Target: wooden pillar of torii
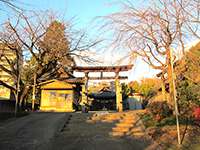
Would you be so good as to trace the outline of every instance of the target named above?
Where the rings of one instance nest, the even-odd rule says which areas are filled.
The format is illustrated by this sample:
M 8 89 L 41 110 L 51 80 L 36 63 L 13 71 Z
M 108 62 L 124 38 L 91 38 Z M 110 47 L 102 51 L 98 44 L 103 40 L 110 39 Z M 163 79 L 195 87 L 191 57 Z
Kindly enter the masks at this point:
M 83 105 L 87 104 L 88 102 L 88 95 L 87 97 L 88 91 L 88 87 L 89 75 L 88 77 L 89 73 L 90 72 L 85 72 L 84 83 L 82 86 L 82 99 L 80 104 Z
M 116 109 L 117 111 L 122 112 L 123 110 L 122 94 L 122 90 L 119 77 L 119 72 L 116 72 L 115 80 L 115 84 L 116 96 Z
M 120 112 L 123 111 L 122 95 L 122 91 L 121 87 L 120 80 L 124 79 L 128 79 L 128 77 L 126 76 L 119 76 L 119 73 L 122 72 L 127 71 L 131 69 L 132 69 L 133 65 L 125 65 L 123 66 L 93 66 L 85 67 L 77 66 L 72 69 L 75 71 L 80 72 L 84 72 L 85 74 L 84 80 L 84 84 L 82 87 L 82 98 L 81 105 L 84 105 L 88 103 L 88 96 L 87 98 L 88 92 L 88 81 L 91 80 L 115 80 L 116 99 L 116 110 Z M 101 73 L 100 77 L 89 77 L 89 73 L 91 72 L 99 72 Z M 115 76 L 113 77 L 104 77 L 103 74 L 105 72 L 114 72 L 115 74 Z

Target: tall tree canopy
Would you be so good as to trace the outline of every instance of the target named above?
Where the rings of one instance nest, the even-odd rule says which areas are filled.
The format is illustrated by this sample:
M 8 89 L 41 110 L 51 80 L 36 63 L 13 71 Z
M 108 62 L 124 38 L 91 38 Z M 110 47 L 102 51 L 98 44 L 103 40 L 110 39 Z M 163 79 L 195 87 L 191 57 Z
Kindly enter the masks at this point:
M 52 21 L 47 29 L 43 39 L 40 43 L 39 46 L 40 44 L 41 49 L 47 52 L 45 56 L 45 61 L 52 60 L 52 59 L 57 60 L 63 65 L 67 67 L 73 65 L 73 60 L 69 53 L 70 51 L 70 45 L 68 39 L 67 41 L 66 29 L 65 24 L 62 23 L 56 20 L 55 20 L 53 21 Z

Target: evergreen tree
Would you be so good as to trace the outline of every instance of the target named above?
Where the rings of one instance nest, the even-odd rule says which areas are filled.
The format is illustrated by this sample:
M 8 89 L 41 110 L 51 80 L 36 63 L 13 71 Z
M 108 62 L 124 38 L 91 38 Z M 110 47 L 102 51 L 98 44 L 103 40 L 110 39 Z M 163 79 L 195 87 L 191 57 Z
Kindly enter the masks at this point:
M 193 107 L 196 105 L 200 106 L 200 75 L 199 77 L 200 72 L 199 67 L 200 69 L 200 43 L 198 43 L 198 44 L 190 49 L 181 60 L 177 61 L 175 65 L 175 69 L 177 76 L 176 85 L 177 83 L 177 96 L 180 110 L 181 114 L 187 116 L 191 116 L 191 112 Z
M 67 39 L 66 33 L 65 31 L 66 29 L 64 24 L 59 22 L 59 21 L 54 20 L 56 21 L 52 21 L 47 29 L 43 39 L 44 40 L 39 43 L 42 50 L 46 52 L 44 56 L 45 57 L 44 59 L 46 63 L 50 60 L 55 60 L 59 62 L 59 64 L 63 65 L 64 66 L 69 66 L 73 65 L 73 60 L 70 55 L 69 41 Z

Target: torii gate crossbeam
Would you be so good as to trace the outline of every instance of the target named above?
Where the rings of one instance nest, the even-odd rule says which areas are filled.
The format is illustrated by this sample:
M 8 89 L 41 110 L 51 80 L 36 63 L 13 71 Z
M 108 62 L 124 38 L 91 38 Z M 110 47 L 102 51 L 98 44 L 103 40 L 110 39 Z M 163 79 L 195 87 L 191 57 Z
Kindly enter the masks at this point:
M 83 66 L 79 66 L 73 67 L 73 70 L 79 72 L 84 72 L 85 74 L 84 80 L 85 82 L 84 86 L 82 88 L 82 100 L 81 104 L 84 105 L 84 103 L 87 103 L 88 99 L 87 95 L 88 91 L 88 80 L 110 80 L 114 79 L 115 80 L 116 94 L 116 110 L 120 112 L 123 111 L 122 96 L 121 89 L 120 80 L 124 79 L 128 79 L 128 77 L 126 76 L 119 76 L 119 73 L 122 72 L 127 71 L 132 69 L 133 65 L 124 65 L 122 66 Z M 115 74 L 115 76 L 113 77 L 105 77 L 103 76 L 103 72 L 114 72 Z M 89 77 L 89 73 L 92 72 L 100 72 L 101 74 L 101 76 L 99 77 Z M 84 94 L 85 93 L 87 94 Z

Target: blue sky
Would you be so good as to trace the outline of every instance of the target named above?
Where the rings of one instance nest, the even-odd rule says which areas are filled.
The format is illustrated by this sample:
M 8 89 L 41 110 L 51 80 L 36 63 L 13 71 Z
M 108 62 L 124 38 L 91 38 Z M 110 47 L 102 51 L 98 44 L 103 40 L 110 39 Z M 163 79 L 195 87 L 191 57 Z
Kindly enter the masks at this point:
M 43 10 L 45 10 L 50 9 L 60 14 L 58 15 L 64 16 L 65 19 L 69 19 L 73 17 L 75 17 L 77 23 L 79 27 L 84 27 L 88 25 L 96 16 L 103 16 L 116 11 L 119 10 L 117 6 L 118 5 L 111 5 L 117 1 L 115 0 L 89 0 L 25 0 L 18 0 L 20 6 L 20 2 L 22 2 L 26 9 Z
M 94 24 L 94 19 L 99 16 L 103 16 L 116 12 L 120 10 L 119 5 L 117 5 L 117 0 L 63 0 L 17 0 L 17 4 L 25 9 L 30 10 L 40 11 L 51 10 L 54 12 L 58 13 L 58 15 L 62 17 L 61 18 L 65 20 L 69 20 L 73 18 L 73 22 L 75 25 L 75 27 L 79 29 L 86 28 L 90 36 L 92 37 L 92 36 L 100 34 L 98 31 L 98 28 L 93 28 L 99 24 Z M 139 60 L 137 61 L 136 61 L 134 69 L 130 72 L 127 74 L 130 76 L 129 80 L 138 80 L 144 77 L 150 77 L 155 73 L 148 66 L 140 60 Z M 109 50 L 104 52 L 103 57 L 105 62 L 109 65 L 113 64 L 113 61 L 118 59 L 125 53 L 118 52 L 114 52 L 111 50 Z M 0 16 L 0 21 L 4 20 L 11 15 L 10 12 L 3 12 Z M 137 0 L 135 0 L 137 5 Z M 104 38 L 108 38 L 110 37 L 106 37 Z M 112 58 L 115 57 L 115 59 Z

